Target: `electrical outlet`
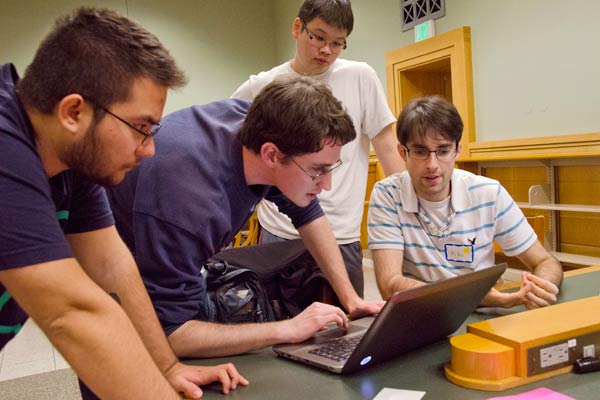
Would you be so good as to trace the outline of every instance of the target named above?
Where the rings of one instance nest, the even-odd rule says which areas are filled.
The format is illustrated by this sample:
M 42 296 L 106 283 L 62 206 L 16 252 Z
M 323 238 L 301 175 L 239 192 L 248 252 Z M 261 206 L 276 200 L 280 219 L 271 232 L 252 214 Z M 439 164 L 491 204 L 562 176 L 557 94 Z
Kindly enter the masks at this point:
M 595 346 L 594 344 L 590 344 L 590 345 L 583 346 L 583 357 L 595 357 Z
M 569 357 L 568 344 L 566 343 L 561 344 L 545 348 L 540 350 L 540 367 L 544 368 L 548 367 L 569 361 Z

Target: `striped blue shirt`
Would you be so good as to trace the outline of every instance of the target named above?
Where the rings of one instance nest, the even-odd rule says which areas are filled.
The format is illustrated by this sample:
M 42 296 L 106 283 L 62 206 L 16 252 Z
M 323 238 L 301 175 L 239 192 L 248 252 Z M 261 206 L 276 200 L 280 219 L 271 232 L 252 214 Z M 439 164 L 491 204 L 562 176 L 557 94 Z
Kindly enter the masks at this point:
M 454 213 L 449 217 L 446 228 L 440 231 L 426 223 L 426 219 L 419 210 L 419 202 L 407 171 L 392 175 L 376 183 L 371 195 L 368 218 L 368 239 L 369 249 L 394 249 L 403 251 L 403 274 L 428 282 L 436 281 L 494 265 L 494 249 L 492 244 L 495 240 L 508 256 L 519 255 L 534 244 L 537 238 L 522 212 L 508 193 L 498 181 L 455 168 L 451 180 L 451 203 Z

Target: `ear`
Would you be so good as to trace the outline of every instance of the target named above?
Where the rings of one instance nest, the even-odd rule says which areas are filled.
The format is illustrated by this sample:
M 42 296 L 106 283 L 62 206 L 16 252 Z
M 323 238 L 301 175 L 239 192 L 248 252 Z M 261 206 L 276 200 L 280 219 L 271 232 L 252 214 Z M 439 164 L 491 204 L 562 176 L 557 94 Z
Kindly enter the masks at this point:
M 270 168 L 274 168 L 279 162 L 279 154 L 281 153 L 278 148 L 274 143 L 270 142 L 265 142 L 261 147 L 260 152 L 260 156 L 263 162 Z
M 457 158 L 459 153 L 460 154 L 462 147 L 462 143 L 459 142 L 458 146 L 457 147 L 457 156 L 456 156 Z
M 294 39 L 298 39 L 299 34 L 301 33 L 302 25 L 302 24 L 299 18 L 297 16 L 293 22 L 292 35 Z
M 87 103 L 80 94 L 70 94 L 61 99 L 56 108 L 56 114 L 62 127 L 69 132 L 76 134 L 80 132 L 84 132 L 88 129 L 93 117 L 93 108 Z
M 407 155 L 404 149 L 402 144 L 398 143 L 397 145 L 397 149 L 399 153 L 400 157 L 401 157 L 405 164 L 406 166 L 407 159 Z

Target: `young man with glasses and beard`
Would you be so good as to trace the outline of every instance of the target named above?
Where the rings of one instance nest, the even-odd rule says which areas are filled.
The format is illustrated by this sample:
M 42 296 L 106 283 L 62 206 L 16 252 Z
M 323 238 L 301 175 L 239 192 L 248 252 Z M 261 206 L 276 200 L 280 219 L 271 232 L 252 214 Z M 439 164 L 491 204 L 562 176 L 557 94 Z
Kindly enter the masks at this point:
M 0 349 L 15 335 L 30 315 L 84 382 L 102 399 L 148 398 L 179 399 L 178 391 L 198 399 L 203 393 L 197 385 L 221 380 L 224 393 L 246 382 L 231 364 L 214 367 L 193 367 L 179 363 L 160 327 L 131 254 L 117 233 L 104 189 L 98 185 L 118 184 L 129 170 L 154 153 L 154 142 L 150 139 L 157 131 L 169 88 L 183 86 L 186 78 L 157 38 L 136 23 L 110 10 L 84 8 L 57 20 L 55 27 L 42 43 L 21 81 L 13 64 L 0 64 Z M 84 399 L 97 398 L 86 386 L 81 386 Z
M 390 176 L 376 183 L 371 195 L 368 218 L 369 247 L 373 253 L 377 283 L 383 298 L 388 299 L 395 292 L 488 267 L 494 264 L 493 240 L 497 242 L 508 256 L 516 256 L 532 273 L 524 272 L 520 291 L 512 293 L 502 293 L 492 287 L 481 305 L 507 308 L 522 304 L 529 308 L 548 306 L 556 302 L 562 278 L 562 266 L 541 244 L 519 208 L 507 192 L 497 181 L 453 168 L 459 152 L 463 123 L 455 107 L 440 95 L 412 100 L 404 107 L 397 121 L 398 151 L 408 171 Z
M 346 309 L 353 317 L 378 312 L 384 302 L 367 302 L 360 298 L 351 285 L 332 232 L 316 198 L 321 191 L 331 189 L 333 173 L 344 165 L 340 153 L 342 146 L 355 138 L 352 121 L 324 83 L 305 77 L 276 80 L 266 86 L 251 104 L 245 100 L 233 99 L 183 109 L 166 116 L 162 121 L 161 133 L 155 139 L 160 152 L 129 174 L 122 184 L 109 190 L 109 198 L 116 220 L 117 229 L 133 253 L 164 330 L 177 355 L 189 357 L 205 357 L 238 354 L 282 342 L 298 342 L 308 338 L 332 321 L 344 327 L 348 320 L 340 308 L 321 303 L 314 303 L 292 319 L 265 323 L 221 324 L 208 295 L 203 266 L 210 258 L 229 244 L 263 198 L 273 201 L 293 222 L 300 232 L 306 248 L 310 251 Z
M 397 143 L 392 127 L 395 118 L 389 109 L 384 92 L 375 72 L 368 64 L 339 58 L 340 54 L 348 45 L 348 37 L 352 31 L 354 19 L 350 0 L 306 0 L 302 4 L 297 17 L 293 22 L 292 35 L 296 42 L 296 52 L 293 59 L 268 71 L 253 75 L 235 91 L 231 97 L 252 100 L 262 88 L 278 76 L 310 76 L 327 84 L 336 98 L 341 102 L 353 121 L 357 137 L 341 149 L 344 162 L 333 176 L 332 190 L 319 195 L 320 204 L 330 223 L 355 290 L 362 296 L 364 288 L 360 234 L 367 180 L 370 145 L 372 144 L 386 175 L 404 170 L 402 161 L 395 150 Z M 264 201 L 256 209 L 261 228 L 261 243 L 297 239 L 300 235 L 288 218 L 280 212 L 272 202 Z

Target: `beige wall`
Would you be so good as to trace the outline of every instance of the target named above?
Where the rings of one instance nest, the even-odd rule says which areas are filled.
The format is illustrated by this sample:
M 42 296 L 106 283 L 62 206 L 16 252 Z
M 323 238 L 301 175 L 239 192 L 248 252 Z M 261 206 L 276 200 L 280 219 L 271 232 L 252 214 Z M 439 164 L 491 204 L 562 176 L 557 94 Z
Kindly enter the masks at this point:
M 434 22 L 437 35 L 462 26 L 471 26 L 475 109 L 477 140 L 483 141 L 577 133 L 600 132 L 600 120 L 597 116 L 600 105 L 600 53 L 598 46 L 600 27 L 596 19 L 600 14 L 600 1 L 582 0 L 446 0 L 446 16 Z M 381 80 L 385 83 L 385 53 L 414 42 L 414 31 L 401 32 L 400 0 L 352 0 L 356 26 L 349 39 L 349 46 L 342 57 L 368 62 L 377 72 Z M 292 3 L 298 5 L 301 1 L 275 0 L 279 3 Z M 285 17 L 291 21 L 296 11 L 289 11 Z M 283 60 L 282 50 L 278 49 L 277 56 Z
M 600 2 L 584 0 L 446 0 L 446 16 L 434 22 L 437 34 L 465 25 L 471 26 L 475 109 L 477 139 L 482 141 L 591 132 L 600 132 L 600 120 L 597 110 L 600 106 L 600 52 L 598 46 L 600 27 L 596 20 L 600 13 Z M 400 8 L 398 0 L 353 0 L 356 28 L 350 38 L 350 46 L 345 57 L 368 61 L 377 71 L 381 79 L 385 79 L 384 53 L 413 42 L 414 30 L 403 33 L 400 28 Z
M 192 104 L 208 102 L 228 97 L 247 77 L 250 72 L 264 69 L 276 63 L 275 55 L 273 22 L 274 18 L 271 0 L 175 0 L 169 1 L 151 0 L 76 1 L 70 0 L 0 0 L 0 37 L 4 38 L 0 50 L 0 62 L 14 61 L 21 75 L 32 59 L 39 42 L 51 28 L 54 19 L 80 5 L 93 5 L 112 8 L 137 20 L 160 39 L 170 50 L 190 79 L 189 84 L 183 89 L 170 93 L 165 112 L 169 112 Z
M 594 18 L 600 14 L 600 2 L 584 0 L 446 0 L 446 16 L 436 21 L 437 34 L 465 25 L 471 26 L 473 55 L 474 90 L 477 140 L 491 140 L 600 131 L 596 109 L 600 103 L 599 79 L 600 59 L 597 42 L 600 37 L 600 26 Z M 156 0 L 112 0 L 86 3 L 112 7 L 137 19 L 160 38 L 170 49 L 191 78 L 188 87 L 171 95 L 167 107 L 169 111 L 195 103 L 202 103 L 227 97 L 249 75 L 289 59 L 294 54 L 294 44 L 290 34 L 292 21 L 302 0 L 174 0 L 167 2 Z M 400 28 L 400 0 L 353 0 L 355 27 L 343 57 L 367 62 L 373 66 L 385 84 L 384 53 L 413 42 L 413 30 L 403 33 Z M 0 61 L 15 61 L 20 71 L 28 64 L 40 39 L 49 28 L 51 19 L 83 2 L 63 0 L 1 0 L 0 33 L 4 40 L 0 49 Z

